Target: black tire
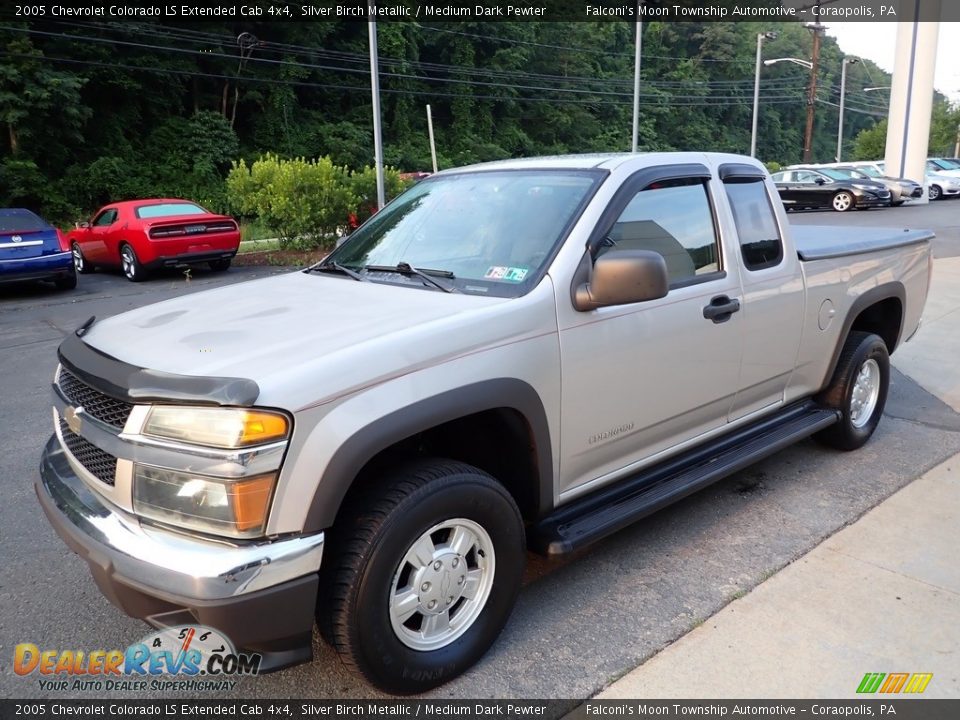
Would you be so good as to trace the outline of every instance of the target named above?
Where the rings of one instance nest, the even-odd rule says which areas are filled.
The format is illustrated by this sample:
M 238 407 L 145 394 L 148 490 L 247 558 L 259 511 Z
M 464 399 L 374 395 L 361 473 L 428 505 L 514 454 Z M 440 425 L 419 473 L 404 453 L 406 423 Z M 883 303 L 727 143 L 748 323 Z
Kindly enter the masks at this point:
M 71 249 L 75 269 L 77 273 L 84 274 L 95 272 L 95 267 L 92 263 L 88 262 L 83 255 L 82 251 L 77 242 L 72 242 Z
M 853 194 L 844 190 L 840 190 L 831 198 L 831 206 L 834 211 L 841 212 L 845 212 L 856 208 L 856 199 Z
M 213 260 L 208 263 L 211 270 L 219 272 L 222 271 L 226 271 L 231 266 L 232 258 L 222 258 L 224 259 Z
M 126 278 L 132 282 L 140 282 L 146 279 L 147 275 L 146 269 L 140 262 L 133 248 L 129 244 L 125 243 L 120 246 L 121 270 Z
M 831 383 L 816 399 L 826 407 L 840 410 L 842 415 L 837 423 L 817 433 L 815 437 L 821 442 L 833 448 L 848 451 L 862 447 L 870 438 L 880 422 L 888 392 L 890 376 L 890 368 L 888 350 L 883 340 L 876 334 L 858 331 L 850 333 L 844 345 Z M 867 416 L 857 417 L 855 390 L 862 391 L 856 387 L 858 376 L 866 369 L 875 370 L 879 373 L 875 403 Z M 870 393 L 858 395 L 861 403 L 870 397 Z M 866 400 L 868 409 L 871 402 Z
M 520 512 L 507 490 L 484 472 L 463 463 L 436 459 L 415 463 L 369 487 L 348 506 L 330 532 L 330 551 L 325 555 L 333 561 L 320 580 L 325 592 L 317 611 L 322 634 L 334 645 L 345 665 L 379 689 L 399 696 L 420 693 L 449 681 L 475 664 L 491 646 L 507 621 L 518 594 L 525 562 L 525 532 Z M 461 633 L 435 649 L 416 649 L 400 638 L 405 626 L 395 631 L 395 622 L 421 622 L 408 633 L 426 632 L 428 593 L 443 587 L 443 596 L 464 578 L 451 576 L 459 555 L 431 555 L 447 562 L 433 583 L 421 581 L 436 564 L 430 559 L 418 570 L 405 561 L 426 535 L 436 553 L 450 553 L 444 529 L 425 535 L 440 524 L 465 520 L 477 524 L 487 535 L 493 557 L 472 545 L 457 573 L 470 569 L 489 589 L 482 602 L 470 609 L 468 600 L 459 596 L 440 613 L 449 619 L 462 617 L 456 613 L 469 609 Z M 406 621 L 391 619 L 392 599 L 400 596 L 400 582 L 408 595 L 413 591 L 416 609 Z M 487 569 L 467 568 L 470 561 Z
M 939 200 L 943 198 L 942 190 L 939 185 L 931 184 L 928 188 L 928 199 L 932 201 Z
M 68 276 L 54 280 L 55 287 L 59 290 L 71 290 L 77 288 L 77 275 L 75 270 L 72 270 Z

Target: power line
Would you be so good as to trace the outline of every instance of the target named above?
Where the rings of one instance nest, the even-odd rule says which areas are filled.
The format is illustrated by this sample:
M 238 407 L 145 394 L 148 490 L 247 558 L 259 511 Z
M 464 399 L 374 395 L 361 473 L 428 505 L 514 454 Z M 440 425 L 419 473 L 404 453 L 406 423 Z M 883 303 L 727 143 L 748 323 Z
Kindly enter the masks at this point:
M 447 83 L 470 86 L 493 87 L 515 90 L 531 90 L 580 95 L 618 97 L 631 97 L 631 93 L 603 90 L 526 85 L 506 85 L 501 82 L 492 82 L 460 79 L 456 78 L 440 78 L 402 73 L 383 72 L 383 76 L 388 77 L 431 82 Z M 84 41 L 119 45 L 138 48 L 197 56 L 227 59 L 233 62 L 236 57 L 222 53 L 211 53 L 193 49 L 172 47 L 90 36 L 85 36 Z M 717 100 L 740 99 L 740 96 L 723 96 L 680 94 L 654 94 L 646 93 L 640 97 L 673 100 L 686 100 L 707 97 Z M 297 62 L 297 66 L 336 72 L 369 75 L 369 70 Z M 76 41 L 80 41 L 77 37 L 69 34 L 0 26 L 0 30 L 11 32 L 21 32 Z M 288 61 L 251 57 L 247 61 L 285 66 L 292 65 Z M 442 97 L 444 93 L 433 93 Z M 475 94 L 471 97 L 482 98 Z M 253 79 L 248 76 L 245 81 Z
M 189 77 L 203 77 L 217 79 L 236 79 L 233 75 L 197 72 L 171 68 L 165 69 L 116 63 L 32 55 L 0 51 L 0 57 L 14 57 L 82 65 L 131 70 L 167 75 L 181 75 Z M 472 95 L 471 98 L 493 100 L 503 102 L 543 102 L 555 104 L 575 104 L 580 106 L 609 105 L 628 107 L 631 103 L 600 100 L 572 100 L 553 98 L 541 98 L 517 96 Z M 734 100 L 738 102 L 695 102 L 698 98 L 692 95 L 692 98 L 679 103 L 670 98 L 663 98 L 663 102 L 640 103 L 645 107 L 727 107 L 733 105 L 747 105 L 742 98 L 710 98 L 710 100 Z M 338 90 L 355 90 L 366 94 L 368 88 L 361 86 L 317 83 L 282 79 L 249 77 L 244 80 L 256 82 Z M 401 95 L 412 95 L 428 97 L 462 97 L 454 93 L 440 93 L 432 91 L 381 89 L 382 93 Z M 769 99 L 769 104 L 785 104 L 795 102 L 798 97 L 790 96 L 774 96 Z
M 472 68 L 440 63 L 433 63 L 382 56 L 379 60 L 381 65 L 410 67 L 422 69 L 428 72 L 435 71 L 455 72 L 459 74 L 514 78 L 528 78 L 549 82 L 582 82 L 613 86 L 632 86 L 632 80 L 626 78 L 571 76 L 480 68 Z M 362 72 L 367 73 L 366 65 L 368 61 L 366 55 L 263 41 L 259 46 L 261 50 L 279 52 L 291 50 L 325 60 L 353 63 L 362 66 Z M 690 86 L 712 88 L 734 89 L 741 86 L 745 89 L 752 84 L 752 80 L 694 80 L 663 81 L 650 80 L 642 82 L 647 87 L 682 88 Z M 180 35 L 171 32 L 159 33 L 165 37 L 199 43 L 220 45 L 226 40 L 225 36 L 190 31 L 191 35 Z M 797 78 L 782 77 L 762 80 L 762 87 L 772 89 L 797 87 Z M 129 32 L 129 26 L 122 27 L 62 22 L 61 25 Z M 410 78 L 440 81 L 445 79 L 426 76 L 404 76 Z M 157 35 L 156 31 L 145 29 L 133 33 Z M 299 63 L 304 66 L 327 69 L 331 67 Z M 222 55 L 203 52 L 204 56 L 222 57 Z M 488 83 L 498 85 L 502 83 Z

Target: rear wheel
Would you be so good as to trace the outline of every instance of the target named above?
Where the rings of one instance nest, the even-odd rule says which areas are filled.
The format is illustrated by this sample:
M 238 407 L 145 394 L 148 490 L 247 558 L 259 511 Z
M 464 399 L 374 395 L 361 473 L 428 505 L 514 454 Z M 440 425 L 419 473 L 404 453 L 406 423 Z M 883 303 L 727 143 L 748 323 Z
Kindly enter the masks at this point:
M 823 443 L 840 450 L 852 450 L 863 446 L 872 435 L 880 421 L 888 392 L 890 373 L 888 350 L 883 340 L 873 333 L 856 331 L 850 333 L 844 345 L 831 383 L 818 399 L 824 406 L 840 410 L 841 418 L 837 423 L 819 432 L 815 437 Z
M 941 199 L 942 195 L 942 191 L 939 185 L 932 184 L 928 188 L 928 198 L 932 201 Z
M 121 268 L 126 278 L 133 282 L 139 282 L 145 279 L 147 274 L 145 269 L 138 259 L 134 250 L 129 244 L 123 244 L 120 249 Z
M 497 637 L 508 619 L 519 589 L 525 561 L 525 535 L 519 509 L 505 488 L 484 472 L 463 463 L 433 459 L 412 465 L 368 489 L 331 531 L 331 557 L 335 559 L 322 584 L 330 595 L 321 605 L 320 628 L 334 645 L 346 665 L 382 691 L 405 695 L 423 692 L 456 677 L 480 659 Z
M 840 212 L 844 212 L 849 210 L 855 206 L 855 200 L 852 194 L 846 191 L 839 191 L 833 197 L 831 203 L 832 208 L 836 211 Z
M 78 243 L 74 241 L 71 246 L 73 261 L 76 272 L 82 274 L 92 273 L 95 269 L 94 265 L 86 260 Z
M 230 258 L 224 258 L 222 259 L 214 260 L 209 262 L 209 267 L 214 271 L 225 271 L 230 267 L 232 259 Z

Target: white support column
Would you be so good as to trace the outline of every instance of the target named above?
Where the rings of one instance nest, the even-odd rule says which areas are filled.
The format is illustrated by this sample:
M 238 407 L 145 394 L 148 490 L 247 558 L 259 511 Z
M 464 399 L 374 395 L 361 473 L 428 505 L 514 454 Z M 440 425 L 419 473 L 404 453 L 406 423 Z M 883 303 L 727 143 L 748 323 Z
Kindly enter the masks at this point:
M 934 76 L 939 28 L 939 22 L 922 22 L 918 20 L 921 4 L 923 4 L 923 18 L 940 17 L 941 0 L 902 0 L 898 6 L 899 16 L 893 77 L 891 91 L 885 154 L 886 175 L 904 177 L 924 183 L 934 86 Z M 926 202 L 927 197 L 925 192 L 921 201 Z

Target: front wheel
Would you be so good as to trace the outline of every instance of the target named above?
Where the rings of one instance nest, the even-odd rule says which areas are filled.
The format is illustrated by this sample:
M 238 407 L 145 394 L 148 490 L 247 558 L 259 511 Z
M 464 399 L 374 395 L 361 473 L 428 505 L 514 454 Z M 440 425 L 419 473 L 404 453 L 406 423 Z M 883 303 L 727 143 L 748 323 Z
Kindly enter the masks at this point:
M 132 282 L 140 282 L 146 278 L 146 270 L 140 262 L 133 248 L 129 244 L 124 244 L 120 250 L 121 268 L 126 278 Z
M 832 208 L 836 211 L 840 212 L 844 212 L 849 210 L 855 206 L 855 200 L 852 194 L 846 191 L 839 191 L 833 197 L 831 203 Z
M 380 690 L 399 695 L 418 694 L 453 679 L 477 662 L 494 642 L 509 617 L 520 587 L 525 561 L 525 533 L 519 510 L 507 490 L 484 472 L 459 462 L 432 460 L 418 463 L 378 483 L 332 528 L 330 557 L 335 558 L 324 583 L 330 592 L 319 618 L 322 633 L 331 641 L 346 665 Z
M 942 189 L 937 185 L 933 184 L 928 187 L 928 196 L 929 200 L 933 201 L 941 199 L 942 193 Z
M 840 410 L 841 418 L 837 423 L 817 433 L 816 438 L 825 444 L 841 450 L 853 450 L 862 446 L 869 440 L 879 423 L 884 408 L 889 386 L 890 370 L 888 350 L 883 340 L 877 334 L 857 331 L 850 333 L 844 345 L 831 383 L 818 399 L 824 406 Z

